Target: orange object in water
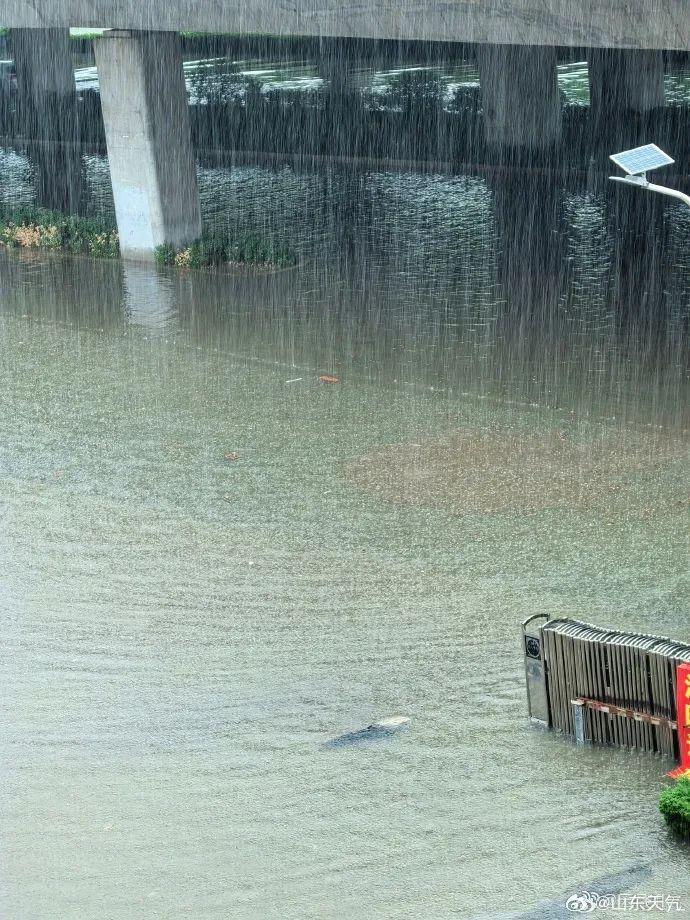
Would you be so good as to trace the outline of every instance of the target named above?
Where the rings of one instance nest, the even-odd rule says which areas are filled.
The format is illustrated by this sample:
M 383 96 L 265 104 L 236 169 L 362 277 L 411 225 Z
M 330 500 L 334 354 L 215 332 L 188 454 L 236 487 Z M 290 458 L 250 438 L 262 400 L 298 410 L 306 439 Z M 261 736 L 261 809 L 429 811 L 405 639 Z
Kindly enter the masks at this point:
M 229 462 L 235 461 L 239 459 L 239 454 L 235 452 L 229 452 L 224 455 L 224 459 Z
M 338 377 L 326 374 L 324 374 L 319 376 L 319 381 L 323 383 L 331 384 L 335 384 L 340 382 Z

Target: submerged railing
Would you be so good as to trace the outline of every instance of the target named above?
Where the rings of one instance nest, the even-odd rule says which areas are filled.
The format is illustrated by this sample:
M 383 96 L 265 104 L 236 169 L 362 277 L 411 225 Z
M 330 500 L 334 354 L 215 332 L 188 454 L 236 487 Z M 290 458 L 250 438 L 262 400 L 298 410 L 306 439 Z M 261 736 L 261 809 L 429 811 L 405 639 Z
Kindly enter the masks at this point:
M 571 736 L 579 743 L 591 742 L 639 749 L 679 759 L 685 764 L 690 752 L 690 645 L 660 637 L 603 629 L 580 621 L 563 618 L 549 619 L 537 614 L 522 623 L 529 715 L 535 721 Z

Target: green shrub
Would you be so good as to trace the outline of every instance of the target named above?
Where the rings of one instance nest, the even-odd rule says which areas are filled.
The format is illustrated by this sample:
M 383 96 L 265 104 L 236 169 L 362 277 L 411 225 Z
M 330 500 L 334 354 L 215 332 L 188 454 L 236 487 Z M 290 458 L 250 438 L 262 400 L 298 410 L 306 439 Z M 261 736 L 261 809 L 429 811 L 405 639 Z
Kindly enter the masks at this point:
M 96 234 L 89 238 L 89 251 L 94 257 L 105 258 L 116 258 L 119 254 L 119 242 L 116 232 L 104 232 L 99 234 Z
M 255 232 L 225 234 L 215 231 L 205 233 L 186 248 L 179 250 L 169 243 L 157 247 L 155 251 L 155 261 L 161 265 L 174 265 L 179 267 L 198 268 L 235 263 L 288 267 L 297 264 L 297 255 L 286 243 L 266 238 Z
M 285 243 L 278 243 L 272 252 L 271 261 L 278 266 L 283 267 L 288 267 L 296 265 L 298 260 L 295 252 Z
M 164 243 L 157 246 L 154 251 L 154 261 L 160 265 L 173 265 L 175 261 L 176 251 L 173 245 L 168 243 Z
M 682 777 L 676 781 L 675 785 L 664 789 L 660 797 L 659 808 L 667 823 L 672 830 L 690 841 L 690 777 Z
M 207 266 L 223 264 L 228 261 L 228 250 L 227 241 L 217 236 L 211 235 L 207 235 L 194 242 L 189 249 L 190 253 L 189 262 L 190 267 L 197 268 Z
M 49 249 L 90 254 L 97 257 L 113 258 L 119 256 L 119 245 L 117 232 L 114 228 L 98 220 L 69 216 L 43 209 L 25 207 L 0 212 L 0 242 L 10 247 Z
M 115 258 L 119 256 L 119 243 L 117 230 L 99 220 L 70 216 L 39 208 L 17 208 L 0 212 L 0 243 L 8 247 L 60 250 L 75 253 L 83 253 L 102 258 Z M 222 233 L 215 231 L 205 233 L 185 249 L 178 250 L 169 242 L 158 246 L 154 249 L 154 260 L 158 265 L 197 268 L 233 263 L 260 264 L 287 267 L 297 264 L 297 256 L 287 243 L 253 232 Z

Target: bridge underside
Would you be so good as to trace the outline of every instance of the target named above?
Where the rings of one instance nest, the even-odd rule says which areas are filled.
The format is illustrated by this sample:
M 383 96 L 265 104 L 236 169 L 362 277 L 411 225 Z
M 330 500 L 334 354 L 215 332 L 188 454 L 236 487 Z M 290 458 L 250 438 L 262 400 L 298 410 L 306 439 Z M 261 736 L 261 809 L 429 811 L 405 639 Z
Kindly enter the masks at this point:
M 5 0 L 0 16 L 2 26 L 16 28 L 82 27 L 151 30 L 254 33 L 408 40 L 451 41 L 498 44 L 570 46 L 597 48 L 623 48 L 689 51 L 690 47 L 690 14 L 687 0 L 626 0 L 625 4 L 611 0 L 366 0 L 352 5 L 336 0 L 250 0 L 229 4 L 221 0 L 149 0 L 143 3 L 122 0 Z
M 199 235 L 201 227 L 180 32 L 247 33 L 395 40 L 459 42 L 476 45 L 486 149 L 554 155 L 562 143 L 562 102 L 557 77 L 557 45 L 586 49 L 594 126 L 604 125 L 613 111 L 642 114 L 664 106 L 664 50 L 690 50 L 690 0 L 491 0 L 361 0 L 353 5 L 337 0 L 165 0 L 3 0 L 0 24 L 10 28 L 17 76 L 18 105 L 28 137 L 36 138 L 36 161 L 45 162 L 45 176 L 74 176 L 54 203 L 49 200 L 56 182 L 45 181 L 45 202 L 76 211 L 80 200 L 80 153 L 74 135 L 78 118 L 67 27 L 103 28 L 109 30 L 94 43 L 104 127 L 122 254 L 134 258 L 152 259 L 156 246 L 166 243 L 182 248 Z M 347 95 L 347 61 L 331 61 L 326 41 L 318 52 L 320 70 L 334 99 Z M 55 150 L 66 163 L 72 150 L 73 170 L 56 168 Z

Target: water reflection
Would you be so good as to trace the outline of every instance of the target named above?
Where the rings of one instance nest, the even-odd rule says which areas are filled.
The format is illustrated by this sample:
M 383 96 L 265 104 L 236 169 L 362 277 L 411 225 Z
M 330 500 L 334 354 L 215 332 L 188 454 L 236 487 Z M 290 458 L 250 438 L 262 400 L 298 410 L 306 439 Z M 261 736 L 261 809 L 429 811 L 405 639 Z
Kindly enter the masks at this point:
M 662 363 L 678 369 L 686 366 L 690 269 L 686 255 L 690 238 L 690 215 L 684 207 L 604 185 L 602 180 L 566 184 L 540 171 L 494 170 L 483 176 L 357 171 L 335 166 L 298 170 L 286 167 L 237 166 L 233 169 L 200 167 L 198 176 L 205 225 L 255 231 L 289 243 L 300 255 L 300 279 L 335 309 L 386 315 L 386 325 L 397 324 L 413 350 L 434 330 L 458 351 L 471 350 L 473 362 L 508 344 L 513 350 L 534 340 L 531 335 L 515 336 L 514 329 L 536 329 L 558 356 L 559 369 L 550 371 L 546 360 L 535 372 L 541 387 L 548 376 L 562 378 L 586 355 L 586 369 L 594 350 L 618 360 L 630 347 L 652 365 Z M 0 159 L 5 203 L 20 204 L 30 200 L 30 169 L 26 158 L 6 150 Z M 113 220 L 113 209 L 106 158 L 93 155 L 85 158 L 92 212 Z M 149 295 L 131 296 L 131 310 L 140 312 Z M 488 376 L 501 380 L 507 372 L 496 360 Z M 530 389 L 525 378 L 516 385 Z
M 123 286 L 123 302 L 124 312 L 128 322 L 136 326 L 140 326 L 152 331 L 156 330 L 166 332 L 175 313 L 175 293 L 173 279 L 151 271 L 150 266 L 125 261 L 122 266 Z

